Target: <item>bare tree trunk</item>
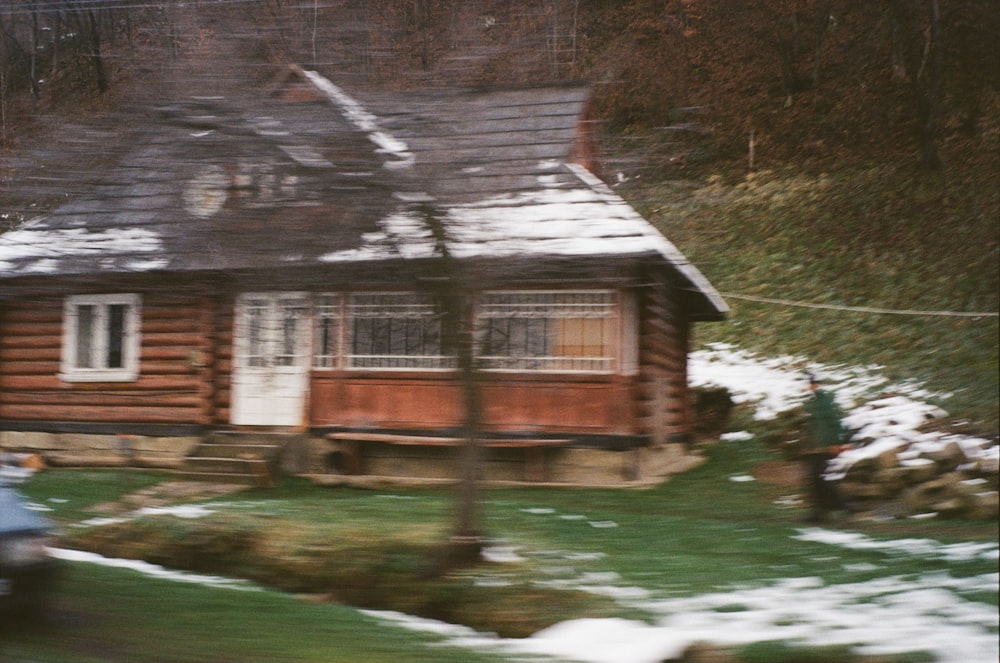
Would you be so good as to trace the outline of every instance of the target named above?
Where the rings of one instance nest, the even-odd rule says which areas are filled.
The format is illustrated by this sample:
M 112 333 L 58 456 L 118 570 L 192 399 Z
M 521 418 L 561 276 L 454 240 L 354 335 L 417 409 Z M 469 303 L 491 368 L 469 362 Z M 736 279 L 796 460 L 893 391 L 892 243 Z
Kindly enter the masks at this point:
M 827 0 L 820 8 L 818 20 L 818 32 L 814 52 L 814 58 L 812 80 L 812 86 L 814 90 L 819 85 L 822 56 L 822 48 L 827 31 L 830 29 L 831 17 L 831 0 Z
M 447 546 L 446 566 L 473 562 L 479 559 L 483 543 L 479 510 L 479 488 L 481 465 L 481 413 L 480 380 L 475 347 L 474 319 L 471 303 L 471 293 L 475 290 L 472 276 L 450 255 L 446 230 L 438 211 L 431 203 L 422 206 L 421 214 L 437 245 L 436 252 L 440 260 L 439 278 L 435 281 L 437 305 L 442 317 L 442 351 L 455 353 L 461 379 L 464 416 L 463 421 L 463 443 L 460 451 L 459 466 L 461 485 L 455 528 Z
M 579 7 L 579 0 L 574 0 L 572 21 L 571 44 L 571 63 L 574 68 L 576 66 L 577 48 L 578 19 Z
M 101 28 L 98 13 L 99 10 L 90 9 L 88 13 L 91 49 L 90 58 L 92 64 L 99 93 L 105 93 L 109 88 L 103 61 Z
M 926 68 L 927 83 L 923 84 L 920 133 L 921 147 L 921 163 L 925 169 L 938 169 L 942 166 L 938 150 L 938 139 L 941 110 L 941 93 L 943 80 L 943 51 L 940 9 L 938 0 L 929 0 L 930 24 L 925 46 L 925 60 L 921 69 Z M 921 80 L 925 77 L 920 75 Z
M 316 66 L 318 62 L 317 49 L 317 36 L 318 22 L 319 6 L 318 4 L 319 0 L 314 0 L 313 4 L 312 13 L 311 47 L 312 62 L 312 66 Z
M 937 144 L 939 123 L 943 72 L 943 52 L 940 11 L 938 0 L 929 0 L 926 30 L 922 20 L 922 0 L 894 0 L 892 5 L 894 26 L 894 33 L 899 34 L 899 43 L 909 82 L 917 127 L 916 134 L 921 166 L 928 169 L 938 169 L 941 165 Z
M 38 8 L 34 0 L 31 4 L 31 41 L 30 64 L 29 74 L 30 78 L 30 88 L 35 101 L 39 101 L 40 93 L 37 70 L 37 64 L 39 44 Z
M 61 44 L 63 36 L 63 29 L 62 10 L 55 12 L 53 16 L 54 24 L 53 30 L 52 57 L 50 71 L 50 76 L 54 76 L 59 72 L 60 62 Z
M 0 144 L 6 143 L 7 139 L 7 121 L 6 117 L 7 95 L 6 53 L 6 49 L 5 38 L 2 30 L 0 30 Z
M 481 458 L 480 440 L 481 418 L 481 409 L 478 372 L 476 369 L 473 331 L 469 327 L 468 314 L 463 311 L 463 324 L 466 328 L 461 331 L 458 346 L 458 361 L 462 379 L 464 408 L 465 412 L 464 435 L 461 464 L 462 488 L 459 510 L 453 542 L 464 548 L 469 548 L 468 553 L 478 555 L 481 545 L 481 534 L 479 526 L 479 510 L 478 489 Z

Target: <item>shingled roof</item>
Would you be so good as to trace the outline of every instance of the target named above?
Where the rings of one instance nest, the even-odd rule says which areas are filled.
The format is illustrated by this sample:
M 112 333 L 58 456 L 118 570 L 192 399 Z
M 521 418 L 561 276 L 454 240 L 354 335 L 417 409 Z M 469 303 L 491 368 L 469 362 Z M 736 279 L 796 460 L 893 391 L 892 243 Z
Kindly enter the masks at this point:
M 445 230 L 450 255 L 467 260 L 547 260 L 567 264 L 598 259 L 662 264 L 687 282 L 694 319 L 718 319 L 728 308 L 706 279 L 665 237 L 575 159 L 573 152 L 587 100 L 587 89 L 576 86 L 370 94 L 362 101 L 318 74 L 290 67 L 296 85 L 312 92 L 297 104 L 279 91 L 237 104 L 220 98 L 202 98 L 150 110 L 128 153 L 86 194 L 0 237 L 0 281 L 25 276 L 60 276 L 145 272 L 210 272 L 403 261 L 434 257 L 437 246 L 422 211 L 432 205 Z

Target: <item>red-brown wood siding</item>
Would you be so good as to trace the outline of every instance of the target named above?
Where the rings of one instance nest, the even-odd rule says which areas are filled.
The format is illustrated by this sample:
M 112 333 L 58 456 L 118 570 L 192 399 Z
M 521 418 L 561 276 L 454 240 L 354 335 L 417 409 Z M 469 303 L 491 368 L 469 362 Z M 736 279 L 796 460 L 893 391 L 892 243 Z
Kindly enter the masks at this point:
M 614 434 L 631 434 L 635 432 L 633 380 L 624 376 L 542 375 L 486 373 L 481 386 L 482 422 L 486 430 L 503 432 Z M 460 426 L 463 422 L 461 385 L 453 373 L 433 373 L 411 374 L 396 373 L 366 374 L 358 372 L 315 371 L 311 380 L 310 419 L 312 425 L 430 430 Z
M 140 374 L 137 380 L 128 382 L 66 382 L 59 379 L 63 323 L 63 297 L 51 297 L 9 302 L 4 306 L 0 331 L 0 418 L 10 420 L 70 421 L 75 422 L 207 424 L 209 420 L 203 378 L 211 366 L 195 366 L 201 356 L 210 358 L 204 321 L 204 303 L 195 297 L 176 297 L 154 294 L 142 296 Z

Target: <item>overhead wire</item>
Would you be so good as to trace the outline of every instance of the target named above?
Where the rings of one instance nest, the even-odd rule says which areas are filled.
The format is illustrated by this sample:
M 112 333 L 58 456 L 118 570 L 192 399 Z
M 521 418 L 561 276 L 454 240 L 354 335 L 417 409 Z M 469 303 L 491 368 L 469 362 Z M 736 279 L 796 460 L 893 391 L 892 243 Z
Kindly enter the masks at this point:
M 815 303 L 723 292 L 721 294 L 724 298 L 795 307 L 817 309 L 892 315 L 955 317 L 971 318 L 1000 317 L 1000 312 L 991 311 L 987 312 L 977 312 L 937 310 L 889 309 L 886 308 Z

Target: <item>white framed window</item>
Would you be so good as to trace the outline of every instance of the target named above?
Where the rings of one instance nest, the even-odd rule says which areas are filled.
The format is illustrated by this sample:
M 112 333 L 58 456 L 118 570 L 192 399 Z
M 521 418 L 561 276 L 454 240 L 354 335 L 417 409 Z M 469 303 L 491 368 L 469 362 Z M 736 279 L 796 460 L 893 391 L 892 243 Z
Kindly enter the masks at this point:
M 243 293 L 237 301 L 238 321 L 235 338 L 237 361 L 241 367 L 250 369 L 291 368 L 308 366 L 310 350 L 309 324 L 311 312 L 311 302 L 308 296 L 301 293 Z
M 339 367 L 341 353 L 342 305 L 342 297 L 336 294 L 322 294 L 317 297 L 315 308 L 314 350 L 313 367 L 319 369 L 331 369 Z
M 139 332 L 140 298 L 138 294 L 69 295 L 64 304 L 63 345 L 62 349 L 61 378 L 67 381 L 133 381 L 138 378 L 140 338 Z
M 453 369 L 456 364 L 455 357 L 442 355 L 442 319 L 429 296 L 409 292 L 359 293 L 348 295 L 345 314 L 346 329 L 345 340 L 346 349 L 345 358 L 347 368 L 378 369 Z
M 478 354 L 484 368 L 494 370 L 580 372 L 612 372 L 616 368 L 619 328 L 615 290 L 560 290 L 556 291 L 495 291 L 482 293 L 478 309 Z

